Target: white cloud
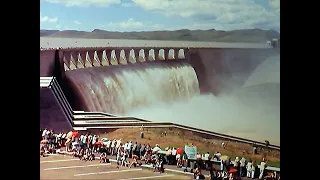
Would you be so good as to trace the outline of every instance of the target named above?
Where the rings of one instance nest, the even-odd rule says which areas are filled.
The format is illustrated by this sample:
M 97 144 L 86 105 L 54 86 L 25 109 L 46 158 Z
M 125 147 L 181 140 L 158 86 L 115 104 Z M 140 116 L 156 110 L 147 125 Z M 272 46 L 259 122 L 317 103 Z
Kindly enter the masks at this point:
M 42 14 L 40 11 L 40 23 L 55 23 L 59 20 L 58 19 L 57 17 L 52 18 L 47 16 L 42 16 Z
M 280 13 L 280 0 L 269 0 L 269 6 L 275 9 L 276 9 L 277 12 Z
M 126 31 L 138 31 L 146 27 L 146 24 L 142 23 L 144 22 L 137 21 L 132 18 L 129 18 L 128 20 L 120 22 L 110 22 L 106 25 L 103 26 L 104 29 L 114 31 L 112 30 L 117 30 L 117 31 L 121 30 Z
M 81 7 L 95 6 L 100 7 L 107 7 L 113 4 L 120 4 L 121 2 L 121 0 L 41 0 L 39 1 L 53 3 L 62 4 L 68 7 L 78 6 Z
M 131 7 L 135 5 L 132 3 L 122 3 L 121 6 L 124 7 Z
M 77 21 L 73 21 L 73 23 L 77 25 L 81 25 L 81 22 Z
M 188 29 L 192 30 L 207 29 L 211 29 L 213 28 L 219 30 L 225 30 L 244 29 L 250 29 L 255 28 L 254 26 L 250 26 L 245 22 L 234 24 L 229 24 L 227 28 L 224 24 L 216 23 L 217 22 L 204 23 L 191 23 L 183 25 L 170 26 L 163 24 L 155 24 L 150 21 L 138 21 L 132 18 L 127 19 L 129 20 L 118 22 L 110 22 L 106 25 L 102 25 L 101 28 L 106 30 L 109 31 L 119 31 L 123 32 L 128 31 L 152 31 L 171 30 Z
M 264 7 L 253 0 L 132 0 L 129 2 L 121 2 L 121 0 L 43 0 L 39 1 L 45 2 L 61 4 L 69 7 L 73 6 L 84 7 L 96 6 L 97 7 L 107 7 L 114 4 L 123 7 L 130 7 L 134 6 L 139 7 L 152 13 L 156 13 L 175 19 L 181 19 L 181 22 L 179 26 L 165 23 L 163 24 L 141 21 L 131 18 L 126 21 L 118 22 L 111 22 L 103 26 L 103 29 L 115 31 L 132 31 L 165 30 L 188 29 L 212 29 L 223 30 L 246 29 L 256 28 L 280 30 L 280 0 L 268 0 L 266 5 L 270 7 Z M 40 22 L 56 22 L 58 18 L 40 17 Z M 73 24 L 79 24 L 75 20 Z
M 252 28 L 264 26 L 264 28 L 275 29 L 280 29 L 280 18 L 276 8 L 267 9 L 258 4 L 252 0 L 187 0 L 189 1 L 181 0 L 132 0 L 136 5 L 146 10 L 162 14 L 166 16 L 175 16 L 179 17 L 192 19 L 199 24 L 202 24 L 202 26 L 206 26 L 210 29 L 211 28 L 228 30 L 235 29 L 239 29 L 242 27 L 248 28 Z M 278 7 L 278 8 L 280 12 L 280 5 L 276 6 L 276 2 L 270 2 L 272 5 L 272 7 Z M 220 28 L 215 27 L 217 24 Z

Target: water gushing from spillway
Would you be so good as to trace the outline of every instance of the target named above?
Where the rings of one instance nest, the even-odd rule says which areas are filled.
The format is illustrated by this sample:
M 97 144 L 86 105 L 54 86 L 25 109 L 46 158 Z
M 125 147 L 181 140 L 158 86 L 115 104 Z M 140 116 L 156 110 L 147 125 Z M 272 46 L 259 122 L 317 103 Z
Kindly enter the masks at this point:
M 187 100 L 200 94 L 199 86 L 196 74 L 192 66 L 185 63 L 164 63 L 160 62 L 152 66 L 146 63 L 138 63 L 128 66 L 119 66 L 99 67 L 80 69 L 66 72 L 66 77 L 69 84 L 74 91 L 79 101 L 77 104 L 79 108 L 85 111 L 100 111 L 115 114 L 124 114 L 131 110 L 142 107 L 149 106 L 155 103 L 164 102 L 168 103 Z
M 198 128 L 232 135 L 260 141 L 268 140 L 273 144 L 280 145 L 280 55 L 267 58 L 255 69 L 242 86 L 230 86 L 235 87 L 232 91 L 222 92 L 218 97 L 211 94 L 203 94 L 192 98 L 186 103 L 177 102 L 169 104 L 165 102 L 154 104 L 150 107 L 140 108 L 131 111 L 126 115 L 149 119 L 158 122 L 166 121 Z M 235 73 L 232 75 L 236 77 L 243 75 Z

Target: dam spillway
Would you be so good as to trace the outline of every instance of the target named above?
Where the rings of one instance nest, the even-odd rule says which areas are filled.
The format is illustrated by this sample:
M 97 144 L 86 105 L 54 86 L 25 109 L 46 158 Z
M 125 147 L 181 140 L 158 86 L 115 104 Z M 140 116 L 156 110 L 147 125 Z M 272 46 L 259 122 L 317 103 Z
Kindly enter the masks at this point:
M 187 100 L 200 94 L 213 94 L 217 97 L 235 86 L 242 86 L 247 80 L 253 71 L 268 58 L 279 54 L 279 50 L 260 44 L 245 44 L 219 43 L 214 46 L 202 45 L 197 45 L 197 47 L 188 47 L 188 42 L 178 47 L 178 45 L 166 46 L 141 46 L 127 47 L 129 46 L 120 47 L 111 45 L 100 47 L 75 47 L 67 48 L 63 45 L 51 46 L 61 48 L 49 49 L 51 48 L 40 49 L 40 76 L 46 77 L 53 76 L 57 79 L 62 88 L 61 88 L 73 110 L 82 111 L 100 111 L 113 114 L 121 115 L 135 107 L 146 106 L 162 101 L 171 102 Z M 82 40 L 76 40 L 78 46 L 81 46 Z M 42 44 L 41 47 L 47 47 Z

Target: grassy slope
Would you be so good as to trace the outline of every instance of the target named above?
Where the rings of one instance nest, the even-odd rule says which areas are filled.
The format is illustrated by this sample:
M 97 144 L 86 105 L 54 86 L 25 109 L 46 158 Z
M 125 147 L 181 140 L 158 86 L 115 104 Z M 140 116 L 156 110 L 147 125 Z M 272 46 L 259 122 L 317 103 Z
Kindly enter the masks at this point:
M 260 154 L 256 155 L 253 155 L 251 145 L 248 144 L 224 141 L 217 139 L 210 139 L 201 137 L 189 131 L 183 131 L 175 129 L 153 128 L 145 128 L 144 133 L 146 138 L 142 139 L 139 138 L 140 132 L 140 128 L 129 128 L 125 129 L 119 129 L 109 133 L 105 134 L 100 134 L 100 137 L 114 138 L 118 139 L 122 138 L 124 143 L 126 141 L 131 141 L 141 143 L 150 143 L 151 147 L 158 143 L 162 148 L 169 146 L 180 147 L 184 147 L 185 144 L 192 143 L 195 145 L 200 153 L 204 153 L 208 151 L 212 154 L 218 151 L 225 155 L 229 155 L 231 157 L 237 157 L 235 156 L 250 158 L 257 161 L 259 164 L 261 159 L 265 156 L 269 160 L 268 164 L 269 166 L 280 167 L 280 151 L 276 151 L 274 150 L 270 152 L 266 151 L 260 151 Z M 221 142 L 225 142 L 226 146 L 224 150 L 221 146 Z M 164 131 L 167 131 L 167 136 L 162 135 Z M 245 152 L 245 155 L 242 153 Z

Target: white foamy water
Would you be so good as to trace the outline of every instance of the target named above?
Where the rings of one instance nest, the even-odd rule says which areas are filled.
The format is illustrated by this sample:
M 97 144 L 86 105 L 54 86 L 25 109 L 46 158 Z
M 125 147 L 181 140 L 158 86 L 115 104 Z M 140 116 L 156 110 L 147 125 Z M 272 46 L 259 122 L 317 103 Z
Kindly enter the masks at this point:
M 172 122 L 203 129 L 261 141 L 268 140 L 273 144 L 280 145 L 280 67 L 280 56 L 269 58 L 256 69 L 248 79 L 244 86 L 234 91 L 230 94 L 226 94 L 218 97 L 211 95 L 202 95 L 196 96 L 185 102 L 179 102 L 171 103 L 159 102 L 149 107 L 139 108 L 131 111 L 126 115 L 134 116 L 160 122 Z

